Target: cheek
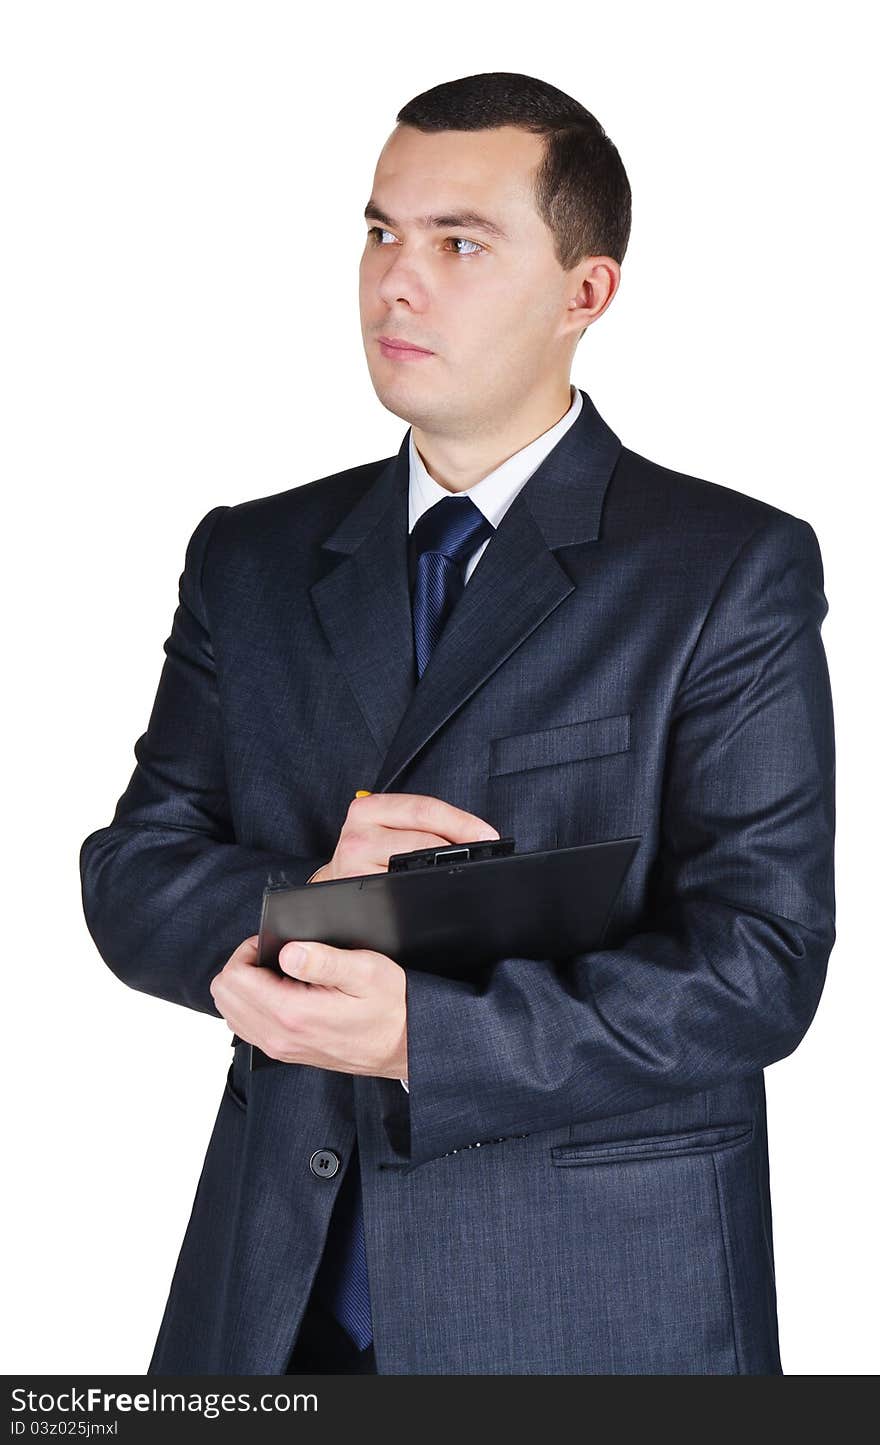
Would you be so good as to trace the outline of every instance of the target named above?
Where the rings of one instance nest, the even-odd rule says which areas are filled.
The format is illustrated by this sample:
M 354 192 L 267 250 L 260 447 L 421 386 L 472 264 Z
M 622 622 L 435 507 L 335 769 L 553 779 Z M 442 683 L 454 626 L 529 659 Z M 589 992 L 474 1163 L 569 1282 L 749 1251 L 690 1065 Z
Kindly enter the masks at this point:
M 380 304 L 379 290 L 381 286 L 385 268 L 382 257 L 373 251 L 363 253 L 359 265 L 358 273 L 359 293 L 362 304 L 376 306 Z
M 489 385 L 493 377 L 503 380 L 505 366 L 516 361 L 530 349 L 533 328 L 522 312 L 527 309 L 518 295 L 512 295 L 508 288 L 497 284 L 480 286 L 472 284 L 457 287 L 455 295 L 450 294 L 442 309 L 454 322 L 455 329 L 471 361 Z
M 505 355 L 511 359 L 521 356 L 534 356 L 536 348 L 542 349 L 551 331 L 554 317 L 554 302 L 538 289 L 538 283 L 515 278 L 505 285 L 493 288 L 492 293 L 485 298 L 487 312 L 491 315 L 492 332 Z
M 366 303 L 375 298 L 375 284 L 371 272 L 371 266 L 365 257 L 360 263 L 358 275 L 359 298 L 362 309 Z
M 507 405 L 516 406 L 535 381 L 536 375 L 544 369 L 547 352 L 547 327 L 536 324 L 533 317 L 528 315 L 529 309 L 519 298 L 513 305 L 506 296 L 488 309 L 484 326 L 470 336 L 473 348 L 474 362 L 484 380 L 487 393 L 507 400 Z

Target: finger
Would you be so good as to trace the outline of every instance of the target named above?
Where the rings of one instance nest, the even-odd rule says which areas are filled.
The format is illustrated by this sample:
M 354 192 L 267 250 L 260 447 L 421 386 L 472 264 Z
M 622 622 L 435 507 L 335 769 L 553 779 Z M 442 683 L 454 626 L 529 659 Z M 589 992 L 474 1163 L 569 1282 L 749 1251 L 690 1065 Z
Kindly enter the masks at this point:
M 214 977 L 211 981 L 211 992 L 213 998 L 214 994 L 213 985 L 222 972 L 225 983 L 229 975 L 224 971 L 240 964 L 254 965 L 257 961 L 258 953 L 259 935 L 253 935 L 241 942 L 230 956 L 223 968 Z
M 439 838 L 441 843 L 475 841 L 479 839 L 496 839 L 500 836 L 497 829 L 485 820 L 440 798 L 429 795 L 401 793 L 372 793 L 366 796 L 353 798 L 349 806 L 348 817 L 368 824 L 426 834 Z M 422 846 L 435 846 L 429 842 Z
M 259 966 L 259 935 L 253 935 L 241 943 L 232 954 L 221 972 L 211 981 L 211 992 L 217 1003 L 217 995 L 213 985 L 217 984 L 226 1003 L 235 1000 L 260 1008 L 273 1007 L 276 992 L 289 988 L 289 982 L 278 977 L 275 969 Z
M 298 940 L 285 943 L 279 953 L 279 963 L 284 972 L 294 979 L 328 988 L 336 988 L 343 992 L 357 994 L 362 993 L 365 980 L 365 962 L 360 956 L 360 950 L 341 949 L 315 941 L 302 942 Z

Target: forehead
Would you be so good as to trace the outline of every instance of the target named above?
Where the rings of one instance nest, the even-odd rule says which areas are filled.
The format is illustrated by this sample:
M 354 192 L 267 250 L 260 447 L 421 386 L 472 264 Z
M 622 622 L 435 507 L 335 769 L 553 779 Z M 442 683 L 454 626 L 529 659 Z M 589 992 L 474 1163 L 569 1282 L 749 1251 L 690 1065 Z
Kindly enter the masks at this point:
M 373 197 L 399 221 L 426 212 L 473 206 L 494 219 L 520 229 L 540 222 L 534 207 L 533 176 L 544 154 L 544 138 L 515 127 L 507 126 L 478 131 L 448 131 L 424 133 L 400 124 L 391 134 L 379 156 L 374 176 Z

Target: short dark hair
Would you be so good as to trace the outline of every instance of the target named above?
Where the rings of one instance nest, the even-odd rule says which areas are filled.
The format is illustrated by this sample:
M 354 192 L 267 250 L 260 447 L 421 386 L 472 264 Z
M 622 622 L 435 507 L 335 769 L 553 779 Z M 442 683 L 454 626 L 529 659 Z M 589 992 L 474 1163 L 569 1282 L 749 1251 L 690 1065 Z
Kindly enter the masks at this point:
M 586 255 L 609 255 L 621 264 L 627 247 L 631 224 L 631 189 L 619 153 L 596 118 L 577 101 L 549 83 L 530 76 L 509 72 L 491 72 L 467 76 L 437 85 L 411 99 L 397 114 L 396 121 L 422 131 L 479 130 L 511 125 L 547 137 L 544 156 L 535 174 L 535 207 L 553 235 L 555 253 L 561 267 L 567 271 Z

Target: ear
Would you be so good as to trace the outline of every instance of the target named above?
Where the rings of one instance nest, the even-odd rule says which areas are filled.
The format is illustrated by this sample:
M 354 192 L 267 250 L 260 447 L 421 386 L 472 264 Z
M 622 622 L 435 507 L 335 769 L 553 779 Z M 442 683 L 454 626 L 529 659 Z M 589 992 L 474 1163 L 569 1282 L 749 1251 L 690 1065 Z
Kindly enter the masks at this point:
M 601 316 L 610 304 L 620 284 L 621 270 L 619 263 L 610 256 L 592 256 L 584 258 L 569 271 L 570 290 L 564 329 L 567 335 L 577 334 L 578 341 L 588 327 Z

